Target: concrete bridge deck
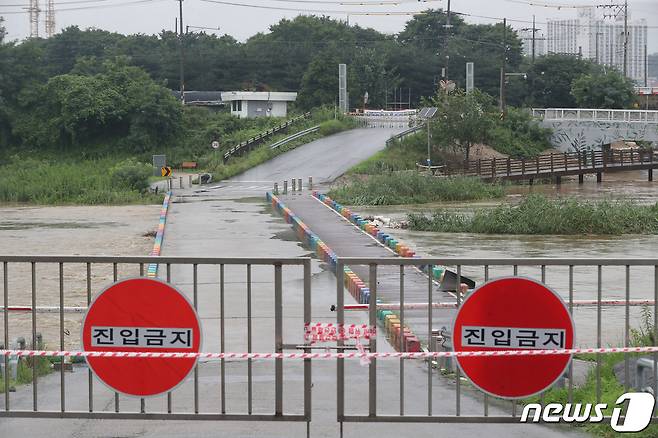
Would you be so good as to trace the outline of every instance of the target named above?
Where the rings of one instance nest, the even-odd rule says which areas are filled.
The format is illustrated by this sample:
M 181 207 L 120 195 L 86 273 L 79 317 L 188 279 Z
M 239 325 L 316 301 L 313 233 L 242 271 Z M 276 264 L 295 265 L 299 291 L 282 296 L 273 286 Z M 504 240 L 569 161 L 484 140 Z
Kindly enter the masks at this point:
M 279 199 L 292 211 L 340 257 L 389 257 L 394 258 L 399 256 L 315 198 L 308 191 L 301 194 L 278 195 Z M 457 299 L 452 292 L 440 291 L 434 283 L 430 298 L 429 277 L 414 267 L 404 267 L 404 302 L 408 304 L 434 302 L 453 302 Z M 428 323 L 427 310 L 408 310 L 404 311 L 404 323 L 424 344 L 428 343 L 431 331 L 451 326 L 455 311 L 451 309 L 433 309 L 431 328 Z M 377 272 L 377 297 L 384 302 L 395 303 L 400 302 L 400 266 L 379 266 Z M 369 279 L 369 266 L 350 266 L 351 270 L 355 273 L 368 285 Z

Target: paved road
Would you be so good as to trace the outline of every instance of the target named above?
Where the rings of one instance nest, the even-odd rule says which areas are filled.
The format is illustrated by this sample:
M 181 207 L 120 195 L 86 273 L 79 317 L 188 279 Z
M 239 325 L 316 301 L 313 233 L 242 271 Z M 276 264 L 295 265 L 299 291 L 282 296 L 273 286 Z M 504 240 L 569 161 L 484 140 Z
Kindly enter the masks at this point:
M 385 141 L 400 130 L 394 129 L 360 128 L 344 132 L 314 141 L 287 153 L 279 156 L 272 160 L 231 179 L 231 181 L 279 181 L 292 178 L 302 178 L 306 181 L 308 176 L 312 176 L 315 182 L 319 183 L 332 181 L 341 175 L 351 167 L 364 160 L 385 147 Z
M 309 250 L 299 243 L 290 227 L 266 205 L 263 191 L 219 188 L 201 193 L 186 190 L 175 196 L 168 219 L 162 255 L 189 255 L 227 257 L 297 257 L 309 255 Z M 157 437 L 200 436 L 261 437 L 266 436 L 305 437 L 305 424 L 245 422 L 117 421 L 0 419 L 0 436 L 63 437 Z M 352 131 L 322 140 L 319 144 L 332 147 L 335 161 L 317 158 L 323 149 L 317 142 L 281 156 L 241 177 L 243 181 L 270 180 L 313 172 L 316 179 L 329 180 L 381 147 L 389 132 L 374 129 Z M 455 436 L 479 438 L 484 434 L 491 437 L 546 438 L 578 435 L 569 429 L 528 425 L 441 424 L 345 424 L 344 437 L 375 435 L 383 438 L 413 435 L 417 437 Z M 339 427 L 336 418 L 336 365 L 331 361 L 318 361 L 313 363 L 313 420 L 311 426 L 311 437 L 338 437 Z M 254 351 L 273 351 L 273 271 L 269 268 L 253 268 L 252 277 Z M 246 351 L 245 267 L 226 268 L 226 351 Z M 200 267 L 198 274 L 199 311 L 204 330 L 204 351 L 219 351 L 219 269 Z M 301 289 L 303 284 L 300 269 L 286 268 L 283 276 L 284 342 L 301 343 L 303 330 Z M 328 309 L 336 300 L 335 278 L 318 259 L 312 259 L 312 321 L 335 321 L 335 314 Z M 420 361 L 405 364 L 405 408 L 407 413 L 422 415 L 426 410 L 427 366 Z M 399 406 L 399 365 L 397 361 L 381 361 L 378 365 L 378 413 L 396 414 Z M 226 413 L 244 413 L 246 409 L 246 367 L 244 363 L 226 363 Z M 218 412 L 220 408 L 220 371 L 216 363 L 203 363 L 199 365 L 200 412 Z M 367 375 L 357 361 L 346 364 L 347 393 L 346 404 L 349 413 L 365 414 L 367 403 Z M 273 412 L 274 367 L 270 361 L 254 364 L 254 411 Z M 284 368 L 284 412 L 300 413 L 301 407 L 301 364 L 286 362 Z M 433 383 L 434 414 L 455 415 L 454 383 L 436 374 Z M 79 369 L 67 376 L 67 406 L 85 411 L 88 399 L 85 369 Z M 59 375 L 55 374 L 42 379 L 39 386 L 41 407 L 57 411 L 59 406 Z M 191 381 L 187 381 L 174 392 L 174 412 L 190 412 L 194 400 Z M 473 391 L 462 390 L 461 415 L 482 414 L 481 395 Z M 172 281 L 185 293 L 192 294 L 193 274 L 191 268 L 173 266 Z M 95 383 L 94 409 L 112 412 L 114 407 L 112 393 Z M 12 405 L 27 409 L 31 407 L 31 387 L 25 386 L 12 395 Z M 121 406 L 134 412 L 140 408 L 138 400 L 121 396 Z M 147 412 L 162 411 L 165 403 L 161 398 L 147 401 Z M 363 315 L 355 312 L 347 316 L 347 323 L 366 323 Z M 377 343 L 380 351 L 391 349 L 383 338 Z M 502 414 L 501 407 L 491 406 L 490 415 Z M 366 140 L 368 132 L 376 138 L 372 143 Z M 345 292 L 345 303 L 352 298 Z

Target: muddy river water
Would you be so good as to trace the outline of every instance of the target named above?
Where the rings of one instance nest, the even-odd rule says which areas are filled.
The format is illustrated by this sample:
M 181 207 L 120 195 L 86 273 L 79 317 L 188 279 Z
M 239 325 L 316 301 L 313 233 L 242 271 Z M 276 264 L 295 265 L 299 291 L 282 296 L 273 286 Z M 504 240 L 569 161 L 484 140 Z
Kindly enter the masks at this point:
M 50 207 L 0 206 L 0 253 L 11 255 L 56 254 L 67 255 L 147 255 L 152 247 L 153 237 L 144 235 L 157 227 L 159 205 L 146 206 L 100 207 Z M 391 233 L 423 255 L 442 257 L 492 258 L 509 257 L 601 257 L 618 259 L 656 257 L 658 253 L 658 236 L 631 236 L 615 237 L 585 236 L 542 236 L 455 234 L 433 233 L 394 229 Z M 584 185 L 569 181 L 558 187 L 550 185 L 509 186 L 507 200 L 513 202 L 528 192 L 543 193 L 549 196 L 574 196 L 585 199 L 622 198 L 644 203 L 655 203 L 658 199 L 658 183 L 646 183 L 646 173 L 606 174 L 602 185 L 588 179 Z M 29 305 L 31 297 L 31 268 L 29 264 L 11 263 L 8 277 L 9 305 Z M 59 302 L 59 274 L 57 264 L 37 265 L 37 306 L 56 306 Z M 64 271 L 65 306 L 86 306 L 86 272 L 83 266 L 67 266 Z M 618 345 L 624 340 L 624 307 L 605 307 L 602 313 L 603 345 Z M 630 289 L 632 299 L 654 299 L 654 268 L 632 268 L 630 272 Z M 575 310 L 578 344 L 593 346 L 596 339 L 596 307 L 583 307 Z M 574 272 L 574 299 L 595 299 L 597 294 L 597 267 L 577 267 Z M 610 267 L 603 270 L 602 292 L 605 299 L 623 298 L 625 294 L 625 267 Z M 355 208 L 361 213 L 404 219 L 410 211 L 430 211 L 438 205 Z M 39 315 L 37 330 L 51 347 L 58 347 L 58 314 Z M 548 267 L 546 273 L 547 284 L 566 298 L 568 292 L 568 267 Z M 10 317 L 10 344 L 18 337 L 31 338 L 31 315 L 12 313 Z M 97 291 L 112 281 L 112 266 L 94 266 L 92 273 L 92 291 Z M 80 314 L 67 314 L 65 320 L 68 333 L 65 344 L 69 347 L 78 347 Z M 444 204 L 440 207 L 463 210 L 495 205 L 500 201 L 474 203 Z M 464 274 L 480 283 L 485 273 L 481 267 L 464 267 Z M 540 267 L 519 268 L 519 274 L 540 279 Z M 507 267 L 490 269 L 490 277 L 512 275 L 512 268 Z M 121 277 L 139 275 L 138 266 L 121 266 Z M 639 328 L 642 308 L 634 307 L 631 313 L 632 326 Z M 0 328 L 0 344 L 4 337 L 3 324 Z M 0 286 L 5 276 L 0 265 Z
M 416 250 L 417 254 L 438 257 L 489 258 L 530 257 L 563 258 L 610 258 L 617 259 L 640 258 L 654 258 L 658 256 L 658 235 L 634 235 L 618 236 L 488 235 L 481 234 L 420 232 L 401 229 L 390 229 L 392 234 Z M 561 185 L 517 185 L 508 188 L 507 202 L 514 202 L 529 193 L 540 193 L 550 197 L 576 197 L 582 199 L 630 199 L 642 204 L 652 204 L 658 202 L 658 182 L 647 182 L 646 171 L 606 174 L 604 183 L 598 184 L 590 179 L 580 186 L 577 182 L 568 182 Z M 381 216 L 403 221 L 409 212 L 430 212 L 437 207 L 464 212 L 478 208 L 484 208 L 498 204 L 498 200 L 465 204 L 461 203 L 426 205 L 355 208 L 361 214 Z M 623 344 L 625 316 L 623 307 L 605 307 L 602 311 L 602 345 L 619 345 Z M 630 287 L 631 299 L 654 299 L 656 292 L 654 282 L 655 273 L 653 267 L 636 267 L 630 269 Z M 574 300 L 590 300 L 597 298 L 597 266 L 585 266 L 574 268 Z M 596 307 L 580 307 L 574 310 L 578 343 L 582 346 L 591 346 L 596 344 Z M 603 268 L 602 283 L 602 294 L 604 299 L 623 299 L 626 293 L 625 270 L 624 266 Z M 566 299 L 569 290 L 568 267 L 550 267 L 546 267 L 546 283 Z M 464 274 L 479 282 L 484 281 L 484 268 L 480 267 L 463 267 Z M 541 280 L 541 266 L 531 267 L 519 267 L 519 274 Z M 642 307 L 632 307 L 631 312 L 631 327 L 641 328 Z M 513 274 L 513 267 L 490 268 L 490 278 Z
M 150 206 L 93 207 L 77 206 L 39 207 L 31 206 L 0 206 L 0 254 L 7 255 L 147 255 L 153 246 L 153 237 L 145 234 L 156 230 L 160 206 Z M 59 306 L 59 268 L 57 264 L 45 263 L 36 265 L 35 272 L 36 300 L 37 306 Z M 29 306 L 31 299 L 31 265 L 24 263 L 9 263 L 8 267 L 7 282 L 10 306 Z M 64 306 L 85 306 L 87 293 L 85 265 L 64 265 Z M 59 348 L 58 314 L 40 314 L 37 319 L 37 329 L 49 347 Z M 19 336 L 31 341 L 31 318 L 29 313 L 11 313 L 9 320 L 9 330 L 10 346 Z M 79 345 L 79 334 L 80 314 L 65 314 L 66 344 L 67 348 Z M 94 266 L 91 274 L 92 290 L 96 291 L 112 282 L 113 275 L 112 266 Z M 139 274 L 139 267 L 122 267 L 122 274 L 134 276 Z M 0 344 L 4 343 L 4 323 L 0 331 Z M 0 268 L 0 286 L 4 281 L 4 269 Z

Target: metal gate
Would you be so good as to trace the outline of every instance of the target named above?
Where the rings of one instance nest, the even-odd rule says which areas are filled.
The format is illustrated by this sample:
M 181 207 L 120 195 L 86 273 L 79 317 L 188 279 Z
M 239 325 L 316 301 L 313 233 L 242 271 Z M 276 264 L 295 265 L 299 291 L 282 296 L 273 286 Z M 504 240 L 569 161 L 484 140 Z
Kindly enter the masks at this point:
M 82 315 L 96 293 L 117 280 L 145 275 L 145 267 L 159 265 L 161 279 L 173 284 L 190 298 L 200 315 L 204 334 L 202 351 L 283 352 L 287 349 L 303 349 L 303 327 L 311 321 L 311 267 L 309 258 L 252 258 L 20 256 L 0 256 L 2 280 L 3 349 L 79 350 Z M 13 357 L 4 356 L 1 381 L 8 382 L 19 379 L 32 385 L 16 385 L 16 394 L 5 390 L 0 399 L 0 417 L 115 419 L 291 421 L 309 423 L 311 419 L 311 359 L 285 362 L 281 359 L 263 361 L 251 360 L 232 362 L 227 359 L 197 363 L 190 379 L 164 396 L 142 399 L 121 395 L 99 383 L 92 373 L 67 373 L 66 369 L 75 365 L 59 362 L 59 384 L 54 387 L 50 378 L 47 389 L 40 389 L 46 358 L 34 358 L 21 366 Z M 284 366 L 295 376 L 303 376 L 303 385 L 286 385 Z
M 634 331 L 643 317 L 651 329 L 646 335 L 658 340 L 658 259 L 477 259 L 455 258 L 345 258 L 337 259 L 337 321 L 339 325 L 367 317 L 368 324 L 385 332 L 391 347 L 371 339 L 366 347 L 372 352 L 396 350 L 402 352 L 408 351 L 403 330 L 407 329 L 420 339 L 424 351 L 451 351 L 449 328 L 463 298 L 463 294 L 441 290 L 435 273 L 451 271 L 456 277 L 457 291 L 464 277 L 475 280 L 478 285 L 497 277 L 522 276 L 538 280 L 562 295 L 576 323 L 576 343 L 578 347 L 604 347 L 622 344 L 625 348 L 632 345 Z M 354 422 L 519 423 L 520 403 L 488 396 L 470 385 L 458 366 L 450 360 L 411 361 L 406 359 L 384 360 L 372 359 L 367 370 L 360 373 L 353 361 L 337 358 L 337 420 L 341 423 Z M 364 306 L 345 304 L 345 287 L 347 275 L 358 275 L 367 288 L 367 298 L 361 296 Z M 596 353 L 594 369 L 596 382 L 596 404 L 601 402 L 601 377 L 602 355 Z M 567 389 L 569 402 L 573 402 L 573 361 L 562 381 Z M 625 390 L 633 388 L 630 363 L 631 354 L 624 353 Z M 657 377 L 658 352 L 643 360 Z M 388 318 L 381 309 L 393 309 L 394 327 L 390 330 Z M 658 394 L 657 379 L 653 379 L 652 388 L 636 388 Z M 540 405 L 544 406 L 544 391 L 539 398 Z M 651 422 L 658 421 L 655 410 Z
M 187 294 L 200 312 L 207 352 L 311 352 L 313 347 L 303 339 L 303 328 L 311 323 L 311 260 L 307 258 L 276 259 L 152 257 L 0 256 L 4 348 L 14 349 L 14 337 L 24 337 L 23 349 L 73 350 L 79 347 L 78 328 L 83 314 L 96 291 L 116 280 L 144 275 L 147 264 L 159 263 L 162 278 Z M 637 321 L 649 318 L 653 339 L 658 339 L 658 259 L 575 259 L 339 258 L 336 264 L 336 323 L 378 326 L 379 340 L 372 338 L 364 346 L 372 352 L 407 350 L 406 338 L 389 331 L 380 311 L 387 306 L 399 321 L 398 329 L 410 328 L 428 351 L 450 350 L 450 335 L 448 328 L 462 299 L 460 294 L 438 288 L 434 267 L 456 274 L 456 290 L 464 276 L 481 283 L 502 276 L 518 275 L 537 279 L 562 294 L 576 323 L 577 346 L 632 345 Z M 99 383 L 90 371 L 67 374 L 67 363 L 59 363 L 58 379 L 50 378 L 46 389 L 36 359 L 20 372 L 32 383 L 0 396 L 0 417 L 110 419 L 294 421 L 311 422 L 311 358 L 285 361 L 281 357 L 272 361 L 249 360 L 234 362 L 227 359 L 197 363 L 192 378 L 168 394 L 146 400 L 118 395 Z M 343 422 L 378 422 L 519 423 L 519 404 L 484 395 L 471 387 L 454 362 L 436 360 L 372 360 L 368 366 L 327 353 L 336 364 L 337 418 L 342 428 Z M 348 273 L 365 279 L 369 301 L 364 313 L 346 302 L 345 280 Z M 602 354 L 595 354 L 594 367 L 597 403 L 601 400 Z M 633 387 L 631 354 L 624 354 L 625 389 Z M 573 364 L 564 379 L 569 401 L 574 400 Z M 13 359 L 6 355 L 2 361 L 3 381 L 10 381 Z M 658 352 L 644 358 L 644 365 L 658 371 Z M 350 341 L 337 340 L 337 352 L 356 348 Z M 658 394 L 655 378 L 651 389 Z

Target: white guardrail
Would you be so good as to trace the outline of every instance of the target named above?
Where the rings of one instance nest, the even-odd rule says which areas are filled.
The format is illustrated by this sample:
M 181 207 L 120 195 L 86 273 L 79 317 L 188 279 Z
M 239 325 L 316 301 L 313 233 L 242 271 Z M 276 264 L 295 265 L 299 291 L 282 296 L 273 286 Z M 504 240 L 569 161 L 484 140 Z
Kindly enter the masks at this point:
M 653 110 L 635 110 L 613 109 L 590 109 L 568 108 L 550 108 L 546 109 L 532 109 L 532 117 L 547 121 L 596 121 L 604 122 L 608 121 L 617 122 L 627 122 L 658 123 L 658 111 Z
M 271 145 L 269 149 L 275 149 L 296 139 L 306 135 L 312 133 L 319 131 L 320 125 L 312 127 L 287 137 Z

